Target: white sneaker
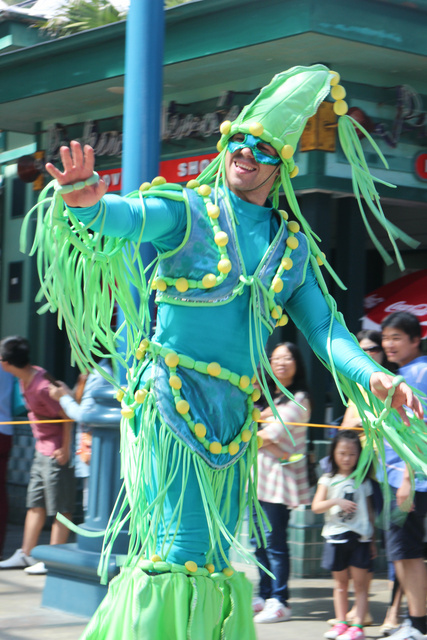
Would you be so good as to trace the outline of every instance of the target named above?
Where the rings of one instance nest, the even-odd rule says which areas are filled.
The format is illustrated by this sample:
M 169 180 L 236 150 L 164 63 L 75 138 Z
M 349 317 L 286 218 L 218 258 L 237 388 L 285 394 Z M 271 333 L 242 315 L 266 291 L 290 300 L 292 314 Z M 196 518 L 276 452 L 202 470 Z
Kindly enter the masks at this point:
M 423 635 L 420 631 L 413 627 L 410 620 L 406 620 L 397 631 L 389 636 L 389 640 L 426 640 L 427 636 Z
M 0 562 L 0 569 L 5 569 L 22 568 L 29 567 L 36 564 L 36 560 L 29 556 L 24 553 L 22 549 L 17 549 L 11 557 L 5 560 Z
M 265 599 L 261 597 L 257 596 L 252 599 L 252 609 L 254 614 L 261 612 L 264 609 L 265 605 Z
M 259 623 L 272 623 L 286 621 L 290 619 L 291 615 L 291 609 L 283 604 L 276 598 L 271 598 L 266 600 L 265 605 L 263 610 L 254 617 L 254 622 Z
M 25 573 L 32 575 L 43 575 L 47 573 L 46 565 L 42 562 L 37 562 L 37 563 L 31 566 L 26 567 L 24 570 Z

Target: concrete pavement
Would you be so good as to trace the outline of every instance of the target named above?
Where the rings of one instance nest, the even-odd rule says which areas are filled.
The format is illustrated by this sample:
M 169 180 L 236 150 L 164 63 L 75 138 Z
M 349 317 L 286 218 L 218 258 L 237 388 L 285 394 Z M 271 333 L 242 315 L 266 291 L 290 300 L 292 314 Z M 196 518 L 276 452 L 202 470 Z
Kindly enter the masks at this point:
M 87 623 L 87 619 L 40 606 L 46 576 L 29 576 L 22 570 L 2 570 L 0 574 L 0 640 L 78 640 Z M 332 579 L 291 579 L 291 592 L 292 620 L 281 623 L 256 625 L 258 640 L 295 640 L 321 638 L 328 627 L 326 620 L 333 616 L 332 587 Z M 373 639 L 381 637 L 379 627 L 384 617 L 388 600 L 388 585 L 386 579 L 374 579 L 371 586 L 370 607 L 376 626 L 365 627 L 366 638 Z M 22 528 L 10 527 L 5 550 L 5 558 L 21 545 Z M 256 586 L 257 570 L 246 565 L 234 565 L 240 570 L 244 570 Z M 47 531 L 42 542 L 47 543 Z

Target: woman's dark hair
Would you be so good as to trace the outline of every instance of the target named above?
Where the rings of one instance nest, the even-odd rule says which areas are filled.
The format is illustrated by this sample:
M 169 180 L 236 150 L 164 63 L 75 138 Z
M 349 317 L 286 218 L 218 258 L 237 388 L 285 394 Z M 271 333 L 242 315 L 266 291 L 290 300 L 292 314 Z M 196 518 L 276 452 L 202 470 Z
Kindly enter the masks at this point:
M 305 392 L 308 397 L 310 397 L 306 376 L 306 371 L 304 361 L 302 357 L 301 352 L 296 344 L 289 342 L 285 342 L 276 344 L 270 356 L 270 361 L 274 352 L 277 348 L 285 346 L 290 352 L 295 362 L 296 368 L 295 374 L 292 383 L 287 388 L 290 392 L 294 394 L 298 392 Z M 274 379 L 269 379 L 268 383 L 270 392 L 272 396 L 277 395 L 276 383 Z M 286 395 L 282 394 L 282 398 L 280 399 L 279 404 L 284 404 L 290 400 Z
M 329 460 L 331 471 L 331 476 L 333 476 L 340 472 L 334 458 L 335 450 L 339 442 L 344 440 L 348 442 L 352 442 L 356 445 L 358 452 L 358 459 L 359 459 L 362 449 L 359 437 L 356 432 L 349 429 L 341 429 L 337 431 L 337 432 L 332 441 L 330 451 Z
M 9 336 L 0 341 L 0 356 L 3 361 L 7 362 L 11 365 L 21 369 L 28 365 L 30 362 L 30 346 L 28 340 L 20 336 Z
M 364 339 L 368 339 L 372 341 L 382 349 L 382 336 L 381 332 L 373 329 L 367 329 L 359 331 L 356 336 L 359 343 Z

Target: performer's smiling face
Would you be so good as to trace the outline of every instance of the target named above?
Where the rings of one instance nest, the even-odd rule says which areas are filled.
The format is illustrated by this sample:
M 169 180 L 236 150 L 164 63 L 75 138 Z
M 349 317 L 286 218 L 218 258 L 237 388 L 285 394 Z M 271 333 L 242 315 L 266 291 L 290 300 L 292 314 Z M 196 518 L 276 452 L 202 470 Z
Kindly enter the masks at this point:
M 231 138 L 231 143 L 236 142 L 237 149 L 233 151 L 234 146 L 232 143 L 226 154 L 225 162 L 227 185 L 238 197 L 253 204 L 264 205 L 279 170 L 280 165 L 274 164 L 271 161 L 267 163 L 262 161 L 264 157 L 273 161 L 279 158 L 276 150 L 270 145 L 262 141 L 257 142 L 255 153 L 262 162 L 257 162 L 254 154 L 253 141 L 257 139 L 250 136 L 251 140 L 247 140 L 248 136 L 238 133 Z

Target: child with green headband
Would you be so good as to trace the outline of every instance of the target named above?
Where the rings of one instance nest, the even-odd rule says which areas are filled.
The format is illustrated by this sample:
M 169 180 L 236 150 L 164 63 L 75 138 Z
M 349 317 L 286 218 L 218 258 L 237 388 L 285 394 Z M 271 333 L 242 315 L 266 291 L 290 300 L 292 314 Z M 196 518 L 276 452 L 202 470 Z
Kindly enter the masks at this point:
M 227 556 L 231 545 L 246 559 L 252 558 L 235 537 L 246 510 L 264 520 L 256 497 L 257 411 L 254 406 L 261 392 L 253 386 L 256 379 L 267 397 L 266 373 L 273 375 L 263 346 L 275 327 L 293 319 L 347 395 L 379 416 L 377 432 L 411 422 L 402 406 L 411 407 L 415 413 L 406 437 L 393 440 L 401 455 L 422 469 L 426 446 L 420 434 L 421 404 L 402 380 L 395 380 L 361 351 L 345 327 L 325 287 L 317 258 L 321 258 L 314 236 L 297 208 L 288 183 L 295 170 L 292 154 L 305 123 L 330 90 L 332 76 L 324 66 L 297 67 L 275 78 L 233 123 L 224 123 L 219 158 L 185 188 L 156 178 L 125 198 L 106 194 L 106 184 L 94 174 L 94 151 L 75 142 L 61 149 L 63 172 L 49 163 L 46 168 L 55 180 L 52 201 L 43 192 L 39 201 L 52 204 L 45 217 L 39 216 L 36 237 L 41 280 L 50 308 L 61 310 L 78 363 L 92 365 L 89 334 L 104 344 L 128 370 L 127 385 L 117 393 L 122 405 L 122 470 L 126 492 L 124 507 L 130 506 L 130 546 L 127 560 L 85 633 L 84 639 L 151 638 L 255 639 L 251 610 L 251 587 L 243 574 L 233 571 Z M 140 241 L 151 242 L 159 254 L 152 275 L 147 276 L 138 251 Z M 149 290 L 155 289 L 158 309 L 155 335 L 149 335 Z M 290 207 L 299 223 L 277 209 L 279 184 L 285 185 Z M 114 300 L 122 307 L 126 323 L 113 334 L 110 327 Z M 122 523 L 120 514 L 108 532 L 105 562 Z M 131 283 L 139 288 L 141 303 L 138 309 L 128 290 Z M 124 357 L 115 341 L 126 334 L 128 351 Z M 367 447 L 358 478 L 360 482 L 371 448 Z M 365 400 L 357 388 L 358 383 L 371 392 Z M 291 104 L 300 89 L 303 106 Z M 250 520 L 250 534 L 257 535 Z M 105 580 L 105 563 L 100 575 Z

